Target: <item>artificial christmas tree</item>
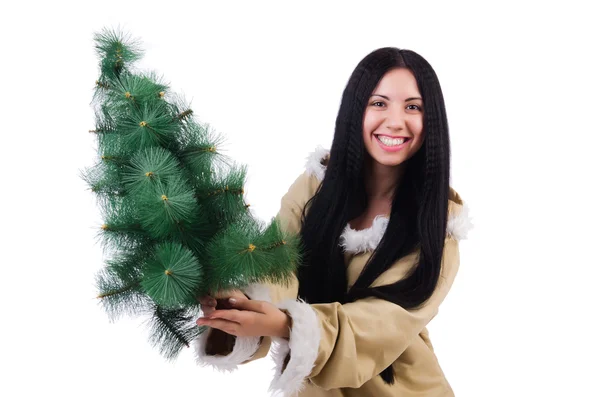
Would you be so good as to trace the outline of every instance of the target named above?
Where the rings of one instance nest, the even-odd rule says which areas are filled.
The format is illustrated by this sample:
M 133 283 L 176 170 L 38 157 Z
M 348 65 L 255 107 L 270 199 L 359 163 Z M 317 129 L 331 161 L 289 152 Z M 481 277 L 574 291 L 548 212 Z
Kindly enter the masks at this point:
M 236 165 L 218 151 L 223 139 L 213 132 L 209 125 L 197 122 L 191 109 L 180 99 L 153 73 L 136 72 L 132 65 L 143 56 L 139 43 L 120 32 L 106 29 L 95 35 L 96 50 L 100 58 L 100 76 L 97 81 L 92 103 L 96 114 L 96 128 L 90 131 L 97 137 L 99 162 L 85 171 L 82 176 L 96 195 L 104 220 L 100 233 L 108 258 L 97 278 L 100 299 L 112 320 L 122 315 L 149 315 L 151 319 L 151 341 L 166 358 L 175 358 L 182 348 L 204 330 L 193 322 L 200 315 L 196 297 L 246 286 L 258 282 L 286 283 L 294 271 L 300 255 L 298 236 L 283 233 L 276 218 L 266 225 L 252 216 L 244 199 L 245 168 Z

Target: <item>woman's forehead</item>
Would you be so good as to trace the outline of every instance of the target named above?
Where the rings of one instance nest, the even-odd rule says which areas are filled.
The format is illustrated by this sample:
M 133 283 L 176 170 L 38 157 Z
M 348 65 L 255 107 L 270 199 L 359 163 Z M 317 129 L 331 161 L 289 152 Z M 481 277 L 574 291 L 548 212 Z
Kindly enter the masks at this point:
M 382 96 L 390 100 L 400 99 L 403 100 L 410 98 L 421 97 L 416 80 L 411 71 L 405 68 L 397 68 L 389 71 L 382 77 L 372 94 Z

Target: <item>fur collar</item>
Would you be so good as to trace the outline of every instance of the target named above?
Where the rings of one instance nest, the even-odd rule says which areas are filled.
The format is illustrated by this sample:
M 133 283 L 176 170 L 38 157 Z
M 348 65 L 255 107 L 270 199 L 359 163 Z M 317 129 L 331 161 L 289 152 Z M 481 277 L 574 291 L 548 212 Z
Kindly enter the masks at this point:
M 329 156 L 329 151 L 321 146 L 318 146 L 314 152 L 310 153 L 306 160 L 306 172 L 308 175 L 315 176 L 320 182 L 324 179 L 326 168 L 326 162 Z
M 353 230 L 348 223 L 340 238 L 340 246 L 344 248 L 344 252 L 355 254 L 372 251 L 376 248 L 383 236 L 389 222 L 388 218 L 384 216 L 376 216 L 371 227 L 361 230 Z M 466 239 L 469 231 L 473 227 L 467 206 L 456 192 L 452 191 L 453 193 L 450 198 L 449 203 L 449 214 L 447 228 L 447 235 L 456 240 L 461 240 Z M 311 176 L 315 176 L 321 182 L 324 178 L 329 151 L 320 146 L 307 157 L 306 168 L 306 173 Z
M 374 251 L 382 238 L 389 222 L 389 218 L 380 215 L 375 217 L 371 227 L 361 230 L 353 230 L 348 223 L 340 237 L 340 246 L 344 248 L 344 252 L 353 253 L 358 253 L 370 251 Z

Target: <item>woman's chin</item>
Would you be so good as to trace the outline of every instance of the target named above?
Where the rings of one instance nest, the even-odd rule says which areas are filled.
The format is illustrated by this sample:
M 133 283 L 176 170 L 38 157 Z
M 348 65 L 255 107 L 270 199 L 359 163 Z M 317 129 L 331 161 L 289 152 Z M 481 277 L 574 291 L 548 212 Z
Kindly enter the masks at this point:
M 371 156 L 373 160 L 374 163 L 382 166 L 389 167 L 395 167 L 399 166 L 404 163 L 405 160 L 404 157 L 384 155 L 378 155 L 374 156 Z

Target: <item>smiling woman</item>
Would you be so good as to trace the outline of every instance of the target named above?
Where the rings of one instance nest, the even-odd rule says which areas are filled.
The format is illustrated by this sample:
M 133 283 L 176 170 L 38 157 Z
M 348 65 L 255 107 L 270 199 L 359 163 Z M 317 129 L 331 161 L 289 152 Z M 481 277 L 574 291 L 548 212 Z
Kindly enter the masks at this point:
M 379 164 L 386 167 L 391 167 L 399 165 L 414 155 L 421 147 L 424 141 L 423 126 L 423 105 L 416 79 L 411 71 L 405 68 L 396 68 L 385 74 L 375 89 L 373 94 L 369 99 L 369 104 L 366 109 L 363 124 L 363 131 L 366 149 L 373 161 L 370 162 L 374 165 Z
M 233 307 L 215 311 L 208 298 L 204 300 L 205 317 L 198 322 L 213 328 L 197 344 L 198 361 L 224 369 L 232 369 L 238 364 L 265 356 L 272 342 L 278 370 L 271 387 L 286 395 L 339 397 L 346 396 L 432 396 L 446 397 L 455 395 L 436 359 L 426 326 L 435 317 L 457 274 L 459 262 L 458 241 L 465 238 L 470 225 L 467 209 L 459 195 L 449 186 L 450 148 L 444 102 L 439 82 L 429 63 L 414 51 L 382 48 L 366 56 L 354 70 L 344 92 L 330 152 L 319 150 L 309 157 L 307 171 L 296 180 L 282 200 L 278 219 L 286 232 L 299 233 L 306 251 L 293 283 L 287 288 L 263 285 L 263 298 L 254 291 L 236 295 Z

